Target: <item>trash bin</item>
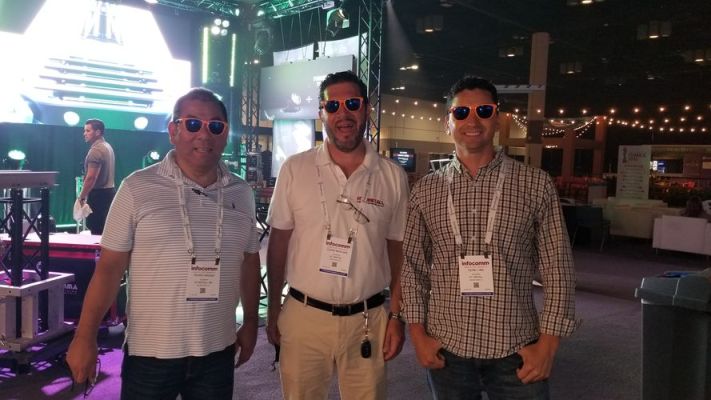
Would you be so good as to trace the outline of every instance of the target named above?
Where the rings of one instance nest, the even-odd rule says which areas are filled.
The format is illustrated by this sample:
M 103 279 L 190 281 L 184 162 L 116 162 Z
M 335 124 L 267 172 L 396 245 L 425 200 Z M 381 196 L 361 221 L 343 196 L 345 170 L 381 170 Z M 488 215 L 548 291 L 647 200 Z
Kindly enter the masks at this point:
M 641 285 L 634 295 L 642 300 L 642 400 L 707 400 L 711 398 L 711 268 L 699 273 L 672 272 L 656 277 L 643 278 Z

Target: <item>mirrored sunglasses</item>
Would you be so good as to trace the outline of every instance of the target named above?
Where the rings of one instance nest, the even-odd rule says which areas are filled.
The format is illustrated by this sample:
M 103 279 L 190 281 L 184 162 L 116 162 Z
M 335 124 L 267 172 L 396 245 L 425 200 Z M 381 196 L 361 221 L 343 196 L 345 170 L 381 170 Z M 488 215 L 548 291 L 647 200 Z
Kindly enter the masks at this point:
M 347 98 L 349 99 L 340 100 L 334 99 L 325 101 L 321 101 L 321 107 L 329 113 L 334 113 L 338 111 L 341 104 L 344 104 L 346 109 L 353 112 L 357 111 L 361 108 L 363 101 L 362 97 Z
M 218 120 L 203 120 L 196 118 L 181 118 L 174 121 L 176 123 L 182 123 L 187 131 L 193 133 L 198 133 L 205 123 L 208 131 L 209 132 L 214 135 L 220 135 L 226 131 L 228 125 L 226 122 Z
M 462 106 L 457 106 L 451 107 L 449 111 L 453 116 L 457 120 L 464 120 L 470 115 L 472 108 L 474 109 L 476 114 L 478 118 L 483 119 L 489 119 L 494 115 L 497 108 L 497 104 L 480 104 L 482 105 Z

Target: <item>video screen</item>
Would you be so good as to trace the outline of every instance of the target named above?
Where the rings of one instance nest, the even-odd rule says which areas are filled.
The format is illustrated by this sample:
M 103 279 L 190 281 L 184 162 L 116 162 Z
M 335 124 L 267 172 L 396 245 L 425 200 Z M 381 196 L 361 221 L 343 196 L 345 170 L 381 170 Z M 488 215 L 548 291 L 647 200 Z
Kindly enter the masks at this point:
M 390 148 L 390 158 L 398 164 L 403 167 L 406 172 L 413 173 L 416 171 L 416 157 L 415 150 L 410 148 Z
M 0 1 L 0 45 L 3 55 L 0 71 L 0 122 L 29 123 L 71 126 L 79 125 L 89 118 L 101 118 L 112 129 L 164 131 L 175 99 L 191 87 L 191 64 L 186 50 L 176 52 L 168 46 L 168 39 L 190 47 L 190 41 L 185 38 L 193 32 L 181 33 L 173 24 L 184 29 L 190 25 L 179 18 L 154 15 L 150 10 L 105 1 L 89 0 L 72 0 L 70 6 L 66 0 Z M 176 33 L 177 37 L 167 38 L 163 32 Z
M 679 174 L 683 173 L 683 159 L 655 159 L 650 162 L 651 166 L 651 170 L 660 173 L 673 173 Z
M 302 152 L 314 147 L 315 135 L 315 125 L 314 120 L 275 120 L 273 126 L 273 151 L 271 163 L 271 172 L 272 176 L 277 176 L 282 165 L 289 156 Z
M 327 74 L 347 70 L 354 71 L 354 57 L 349 55 L 330 58 L 321 58 L 314 60 L 297 62 L 262 68 L 260 80 L 260 120 L 295 119 L 299 120 L 318 119 L 319 93 L 319 86 Z

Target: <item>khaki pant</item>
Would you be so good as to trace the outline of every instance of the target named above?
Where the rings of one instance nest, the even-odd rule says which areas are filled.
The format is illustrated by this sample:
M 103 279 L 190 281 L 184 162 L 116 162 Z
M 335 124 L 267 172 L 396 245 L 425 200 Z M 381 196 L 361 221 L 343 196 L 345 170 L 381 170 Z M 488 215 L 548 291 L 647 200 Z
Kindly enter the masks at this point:
M 369 339 L 371 343 L 371 357 L 366 359 L 361 356 L 360 348 L 364 335 L 364 319 L 362 313 L 349 316 L 333 316 L 331 313 L 303 304 L 288 296 L 280 315 L 278 325 L 281 335 L 280 370 L 284 400 L 326 400 L 335 367 L 338 378 L 341 400 L 386 400 L 386 386 L 385 365 L 382 352 L 383 341 L 387 324 L 387 315 L 382 305 L 369 311 Z

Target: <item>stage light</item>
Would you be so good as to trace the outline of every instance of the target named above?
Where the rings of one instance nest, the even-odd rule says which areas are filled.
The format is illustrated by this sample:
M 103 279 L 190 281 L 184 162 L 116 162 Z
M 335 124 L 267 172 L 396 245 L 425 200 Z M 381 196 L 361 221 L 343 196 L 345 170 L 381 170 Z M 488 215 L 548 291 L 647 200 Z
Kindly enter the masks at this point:
M 222 27 L 224 28 L 228 28 L 230 25 L 230 21 L 226 19 L 222 21 Z
M 257 56 L 261 56 L 267 54 L 271 50 L 272 44 L 272 39 L 270 30 L 266 29 L 262 29 L 255 32 L 255 39 L 253 48 L 254 52 Z
M 151 4 L 158 4 L 158 0 L 145 0 L 146 3 Z
M 215 35 L 219 35 L 221 30 L 219 26 L 215 25 L 213 25 L 210 29 L 211 34 Z
M 70 126 L 75 126 L 80 122 L 80 118 L 78 114 L 72 111 L 68 111 L 63 114 L 63 118 L 65 123 Z
M 141 116 L 142 117 L 137 117 L 134 121 L 134 125 L 135 129 L 140 130 L 145 130 L 148 125 L 149 120 L 145 117 Z
M 145 168 L 149 166 L 154 164 L 160 160 L 160 153 L 156 150 L 151 150 L 143 157 L 142 162 L 142 167 Z
M 22 151 L 17 149 L 11 149 L 7 154 L 7 158 L 3 160 L 2 167 L 3 169 L 14 170 L 23 170 L 26 162 L 26 154 Z
M 11 159 L 17 161 L 23 161 L 26 159 L 26 155 L 23 151 L 15 149 L 13 149 L 8 152 L 7 156 Z
M 330 10 L 326 15 L 326 30 L 331 36 L 335 36 L 341 29 L 345 29 L 349 28 L 350 24 L 349 16 L 345 9 L 341 7 L 334 9 Z

